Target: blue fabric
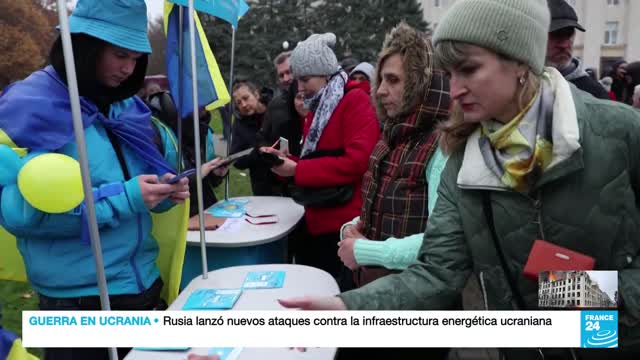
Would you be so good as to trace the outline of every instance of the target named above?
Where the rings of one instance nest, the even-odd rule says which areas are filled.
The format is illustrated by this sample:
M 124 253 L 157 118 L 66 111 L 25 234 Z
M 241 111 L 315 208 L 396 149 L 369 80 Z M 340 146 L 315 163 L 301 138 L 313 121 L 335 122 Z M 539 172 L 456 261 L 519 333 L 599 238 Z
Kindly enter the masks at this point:
M 154 174 L 160 176 L 165 172 L 141 156 L 134 141 L 121 141 L 122 154 L 131 178 L 127 182 L 107 132 L 106 125 L 120 121 L 140 121 L 140 134 L 148 133 L 141 124 L 149 124 L 149 119 L 144 117 L 136 99 L 114 104 L 108 120 L 103 122 L 104 116 L 85 111 L 96 106 L 84 98 L 82 104 L 90 175 L 96 198 L 96 216 L 100 232 L 108 290 L 111 295 L 140 293 L 150 286 L 159 276 L 156 260 L 158 255 L 157 243 L 151 234 L 152 224 L 151 215 L 142 198 L 137 176 L 141 174 Z M 15 183 L 0 188 L 0 225 L 16 236 L 18 247 L 25 262 L 28 277 L 35 291 L 47 296 L 62 298 L 98 295 L 94 260 L 91 248 L 80 244 L 84 222 L 80 208 L 61 214 L 50 214 L 39 211 L 28 204 Z M 47 71 L 38 71 L 26 79 L 6 89 L 0 98 L 0 129 L 4 130 L 19 147 L 35 147 L 41 151 L 62 153 L 77 159 L 78 149 L 73 137 L 70 113 L 64 107 L 69 101 L 59 93 L 59 81 Z M 122 129 L 114 123 L 114 133 Z M 176 173 L 171 165 L 166 164 L 171 173 Z M 164 148 L 171 148 L 173 144 L 165 143 Z M 36 152 L 32 150 L 27 157 Z
M 194 0 L 194 9 L 197 11 L 204 12 L 227 22 L 237 28 L 239 18 L 243 16 L 249 9 L 249 5 L 243 0 Z M 186 7 L 188 7 L 188 0 L 168 0 L 169 2 Z
M 124 192 L 125 190 L 124 184 L 119 182 L 117 183 L 108 184 L 96 189 L 93 189 L 94 202 L 97 202 L 106 198 L 115 196 L 120 194 Z M 83 201 L 80 208 L 82 219 L 83 226 L 81 236 L 81 242 L 85 245 L 90 245 L 90 236 L 89 225 L 87 216 L 86 203 L 87 202 Z
M 174 6 L 168 18 L 166 52 L 167 74 L 171 95 L 180 109 L 180 115 L 183 120 L 193 113 L 193 102 L 192 82 L 191 49 L 189 39 L 189 28 L 188 11 L 183 11 L 183 26 L 182 31 L 184 40 L 182 50 L 183 63 L 182 71 L 180 71 L 179 26 L 179 6 Z M 199 108 L 210 104 L 219 99 L 214 82 L 212 82 L 207 62 L 200 38 L 199 34 L 196 30 L 196 53 L 197 75 L 198 99 L 197 103 Z M 182 72 L 182 98 L 178 100 L 179 88 L 179 80 Z
M 151 53 L 151 48 L 147 34 L 147 10 L 144 0 L 79 0 L 69 20 L 69 28 L 71 33 L 84 33 L 103 40 L 114 45 L 131 50 L 144 53 Z
M 42 150 L 55 151 L 66 144 L 75 140 L 68 89 L 51 65 L 42 70 L 36 71 L 25 80 L 14 83 L 7 88 L 0 97 L 0 126 L 16 144 L 34 150 Z M 156 173 L 173 172 L 172 168 L 163 158 L 153 141 L 154 132 L 150 122 L 150 109 L 137 97 L 121 103 L 112 105 L 111 115 L 108 119 L 98 109 L 96 105 L 86 98 L 81 97 L 80 102 L 84 129 L 98 121 L 108 128 L 124 144 L 130 146 L 132 150 L 154 168 Z M 51 114 L 57 114 L 53 119 Z
M 0 325 L 0 360 L 4 360 L 7 359 L 10 352 L 13 346 L 13 342 L 17 339 L 17 336 L 11 332 L 4 330 Z

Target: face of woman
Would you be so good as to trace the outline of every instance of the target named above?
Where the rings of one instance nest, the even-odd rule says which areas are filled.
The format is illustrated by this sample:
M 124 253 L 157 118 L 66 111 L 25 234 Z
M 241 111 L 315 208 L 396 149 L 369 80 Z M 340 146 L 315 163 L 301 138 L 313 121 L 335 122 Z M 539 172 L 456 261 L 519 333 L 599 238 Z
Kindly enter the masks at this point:
M 108 87 L 116 88 L 130 76 L 133 75 L 138 59 L 144 54 L 108 44 L 103 49 L 99 56 L 97 66 L 97 79 L 104 85 Z
M 464 114 L 464 122 L 476 123 L 495 119 L 505 124 L 518 114 L 519 110 L 518 105 L 519 79 L 527 73 L 524 66 L 511 61 L 504 60 L 494 53 L 478 46 L 468 45 L 465 49 L 465 59 L 454 68 L 447 69 L 450 80 L 450 90 L 451 98 L 459 104 Z
M 627 71 L 627 63 L 621 63 L 616 70 L 616 75 L 621 79 L 625 78 Z
M 258 110 L 258 104 L 259 102 L 257 94 L 253 92 L 246 86 L 242 86 L 233 91 L 233 97 L 235 105 L 239 112 L 243 116 L 250 116 L 255 114 Z
M 300 117 L 306 117 L 309 111 L 308 109 L 304 108 L 304 92 L 298 92 L 295 97 L 294 102 L 295 108 Z
M 328 82 L 326 76 L 303 76 L 298 79 L 298 88 L 299 92 L 303 92 L 306 98 L 310 98 L 319 92 Z

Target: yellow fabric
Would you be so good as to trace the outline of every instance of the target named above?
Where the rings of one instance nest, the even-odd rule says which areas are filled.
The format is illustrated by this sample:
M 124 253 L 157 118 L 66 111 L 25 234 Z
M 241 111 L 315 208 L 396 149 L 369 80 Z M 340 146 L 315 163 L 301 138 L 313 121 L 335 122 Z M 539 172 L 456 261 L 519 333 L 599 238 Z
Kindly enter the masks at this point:
M 38 360 L 37 357 L 27 352 L 25 348 L 23 347 L 20 339 L 16 339 L 13 343 L 13 345 L 6 359 L 7 360 Z
M 503 164 L 504 173 L 500 180 L 508 186 L 518 191 L 526 191 L 528 186 L 527 183 L 527 177 L 536 167 L 542 171 L 548 167 L 551 162 L 553 153 L 553 146 L 551 142 L 541 137 L 537 133 L 535 144 L 530 144 L 523 134 L 519 131 L 519 126 L 521 122 L 534 103 L 537 97 L 533 97 L 529 104 L 509 122 L 498 129 L 495 132 L 491 132 L 483 126 L 482 130 L 489 140 L 493 148 L 513 156 L 525 150 L 532 150 L 533 156 L 526 159 L 509 159 Z
M 23 260 L 21 255 L 16 245 L 16 238 L 2 227 L 0 227 L 0 280 L 10 280 L 14 281 L 27 282 L 27 278 Z M 27 154 L 27 149 L 23 148 L 19 148 L 7 134 L 4 130 L 0 129 L 0 144 L 9 146 L 11 148 L 21 157 Z
M 0 144 L 2 144 L 6 145 L 11 148 L 21 157 L 25 156 L 27 154 L 28 150 L 29 149 L 23 148 L 21 148 L 16 145 L 4 130 L 0 129 Z
M 211 49 L 205 33 L 198 16 L 198 12 L 194 11 L 194 19 L 200 42 L 206 59 L 208 71 L 208 75 L 216 91 L 217 96 L 217 100 L 205 106 L 206 110 L 210 111 L 230 103 L 231 98 L 223 78 L 220 72 L 219 67 Z M 165 35 L 167 32 L 169 15 L 175 5 L 165 0 L 164 5 L 164 17 L 163 15 Z
M 171 210 L 160 214 L 152 214 L 153 226 L 152 233 L 158 244 L 159 248 L 159 254 L 156 262 L 161 274 L 164 284 L 162 291 L 161 296 L 168 304 L 172 303 L 178 295 L 179 291 L 186 248 L 186 238 L 189 215 L 189 198 L 183 204 L 174 206 Z
M 16 238 L 2 227 L 0 227 L 0 280 L 9 280 L 13 281 L 26 282 L 28 281 L 22 256 L 18 250 L 16 243 Z

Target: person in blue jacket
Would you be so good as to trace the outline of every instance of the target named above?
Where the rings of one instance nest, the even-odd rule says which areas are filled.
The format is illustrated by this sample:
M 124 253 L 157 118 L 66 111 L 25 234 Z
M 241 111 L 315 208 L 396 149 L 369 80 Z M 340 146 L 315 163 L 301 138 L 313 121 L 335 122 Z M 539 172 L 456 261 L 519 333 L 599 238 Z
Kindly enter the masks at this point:
M 188 178 L 172 185 L 166 181 L 174 175 L 175 154 L 170 164 L 154 144 L 149 109 L 135 94 L 142 86 L 151 49 L 147 35 L 147 14 L 145 2 L 141 0 L 79 0 L 69 22 L 72 38 L 90 172 L 95 202 L 111 308 L 115 310 L 150 310 L 159 306 L 162 283 L 157 265 L 158 246 L 151 232 L 152 227 L 151 212 L 164 212 L 189 197 Z M 62 214 L 47 213 L 32 207 L 15 185 L 0 187 L 0 225 L 16 236 L 19 250 L 24 260 L 29 281 L 39 296 L 39 307 L 43 310 L 99 310 L 100 306 L 95 265 L 88 235 L 84 204 Z M 41 152 L 61 153 L 77 159 L 78 149 L 75 141 L 61 40 L 57 38 L 50 50 L 49 65 L 6 88 L 0 97 L 0 143 L 22 153 L 24 159 Z M 108 359 L 107 349 L 74 349 L 52 348 L 45 350 L 45 359 Z M 130 349 L 118 349 L 122 359 Z

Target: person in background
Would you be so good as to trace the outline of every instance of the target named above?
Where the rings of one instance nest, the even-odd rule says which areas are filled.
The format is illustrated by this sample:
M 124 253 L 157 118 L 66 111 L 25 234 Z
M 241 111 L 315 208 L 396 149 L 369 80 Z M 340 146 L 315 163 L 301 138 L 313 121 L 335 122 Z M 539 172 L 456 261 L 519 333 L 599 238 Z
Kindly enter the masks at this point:
M 351 57 L 346 57 L 348 58 L 343 59 L 340 64 L 341 68 L 348 74 L 361 62 L 355 58 Z
M 363 202 L 360 216 L 343 226 L 338 254 L 345 265 L 354 272 L 356 286 L 360 287 L 389 274 L 402 271 L 415 261 L 422 244 L 428 216 L 434 206 L 441 173 L 446 163 L 446 157 L 438 147 L 437 124 L 448 119 L 450 105 L 448 81 L 443 72 L 433 66 L 433 48 L 428 37 L 402 22 L 387 34 L 380 53 L 376 72 L 372 74 L 375 86 L 372 93 L 378 116 L 384 125 L 384 131 L 369 160 L 369 168 L 364 176 L 362 188 Z M 339 358 L 447 359 L 448 349 L 428 349 L 424 348 L 402 349 L 376 348 L 367 349 L 345 348 L 339 351 Z
M 274 61 L 274 65 L 276 69 L 277 79 L 277 83 L 279 88 L 281 92 L 287 91 L 293 81 L 293 77 L 292 77 L 289 63 L 290 51 L 286 51 L 277 55 Z
M 372 65 L 366 62 L 362 62 L 355 67 L 349 74 L 350 80 L 357 82 L 371 82 L 375 68 Z
M 638 85 L 634 88 L 633 101 L 632 106 L 637 109 L 640 109 L 640 85 Z
M 609 75 L 613 80 L 612 86 L 611 88 L 616 97 L 617 101 L 629 104 L 631 104 L 631 98 L 633 93 L 633 89 L 630 78 L 627 74 L 627 69 L 628 63 L 624 60 L 620 60 L 613 64 L 611 73 Z
M 612 86 L 613 80 L 610 76 L 606 76 L 599 80 L 600 83 L 603 87 L 608 93 L 611 100 L 616 101 L 616 97 L 611 88 Z
M 91 179 L 95 201 L 96 219 L 99 227 L 111 310 L 150 310 L 162 307 L 160 299 L 163 282 L 157 265 L 158 243 L 152 232 L 151 212 L 166 212 L 189 197 L 188 179 L 183 179 L 173 185 L 166 182 L 175 175 L 176 160 L 165 159 L 155 146 L 149 108 L 134 94 L 142 87 L 151 48 L 147 35 L 147 10 L 144 1 L 79 0 L 69 19 Z M 0 225 L 16 237 L 30 284 L 38 294 L 40 310 L 97 310 L 101 308 L 94 260 L 86 229 L 85 210 L 83 204 L 63 213 L 49 213 L 31 206 L 17 186 L 4 186 L 1 198 Z M 0 98 L 0 127 L 5 135 L 0 142 L 17 152 L 26 151 L 28 157 L 39 151 L 62 154 L 77 159 L 78 151 L 73 132 L 70 102 L 61 37 L 59 35 L 50 49 L 49 65 L 7 88 Z M 91 348 L 47 348 L 44 359 L 108 359 L 108 350 Z M 117 350 L 120 358 L 124 358 L 130 349 L 122 348 Z
M 436 61 L 449 73 L 451 98 L 459 109 L 442 128 L 441 144 L 450 156 L 442 175 L 435 207 L 429 217 L 424 242 L 416 261 L 402 273 L 385 276 L 363 287 L 331 297 L 309 297 L 281 300 L 283 306 L 307 309 L 356 310 L 436 310 L 448 308 L 457 299 L 472 271 L 479 278 L 486 310 L 538 310 L 538 274 L 524 272 L 526 261 L 531 258 L 535 269 L 545 266 L 534 259 L 554 256 L 554 252 L 534 247 L 535 240 L 539 239 L 593 258 L 596 270 L 618 271 L 619 349 L 592 349 L 499 349 L 503 359 L 632 359 L 640 353 L 640 257 L 640 211 L 637 196 L 640 188 L 640 114 L 629 106 L 595 98 L 574 87 L 553 67 L 544 67 L 550 14 L 545 0 L 467 0 L 456 2 L 445 14 L 434 33 Z M 496 41 L 496 34 L 505 34 L 502 29 L 514 29 L 501 41 Z
M 548 42 L 546 56 L 546 64 L 559 70 L 562 75 L 570 82 L 580 89 L 587 92 L 600 99 L 609 99 L 609 95 L 597 81 L 591 77 L 583 68 L 582 62 L 577 58 L 573 56 L 573 46 L 576 34 L 576 29 L 583 32 L 586 30 L 578 22 L 578 18 L 574 8 L 564 0 L 547 0 L 551 15 L 551 19 L 548 36 Z
M 233 87 L 232 93 L 236 111 L 236 115 L 233 125 L 231 149 L 231 154 L 242 151 L 248 148 L 256 148 L 259 144 L 259 132 L 262 127 L 269 102 L 268 98 L 261 95 L 260 91 L 256 85 L 249 81 L 242 80 L 237 82 Z M 279 185 L 269 167 L 254 156 L 248 156 L 238 159 L 233 165 L 240 170 L 249 169 L 251 182 L 252 192 L 254 196 L 270 196 L 277 192 Z
M 290 57 L 291 70 L 298 83 L 299 90 L 305 93 L 305 105 L 309 110 L 303 132 L 303 144 L 299 158 L 290 158 L 275 149 L 264 147 L 260 151 L 278 155 L 285 162 L 271 170 L 279 176 L 290 178 L 294 186 L 294 191 L 301 194 L 294 200 L 305 204 L 305 222 L 310 235 L 299 246 L 297 258 L 298 263 L 323 269 L 339 280 L 343 288 L 351 287 L 352 274 L 341 263 L 337 255 L 340 226 L 359 214 L 362 203 L 360 189 L 363 175 L 367 168 L 367 161 L 379 137 L 379 128 L 369 94 L 362 90 L 362 85 L 349 81 L 346 72 L 340 68 L 332 48 L 337 40 L 334 34 L 314 34 L 297 45 Z

